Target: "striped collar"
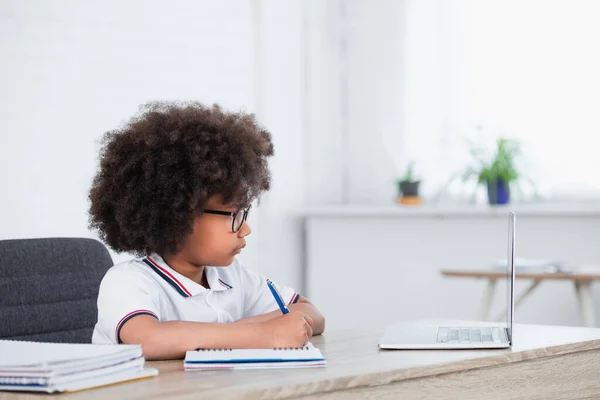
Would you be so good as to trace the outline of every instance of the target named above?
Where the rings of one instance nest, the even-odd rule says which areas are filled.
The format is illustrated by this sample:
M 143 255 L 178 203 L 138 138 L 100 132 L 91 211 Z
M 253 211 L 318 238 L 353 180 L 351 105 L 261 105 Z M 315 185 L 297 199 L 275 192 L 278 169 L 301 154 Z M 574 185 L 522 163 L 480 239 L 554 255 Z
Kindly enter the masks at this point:
M 230 284 L 219 277 L 218 268 L 224 267 L 205 267 L 205 273 L 210 289 L 205 288 L 201 285 L 184 276 L 167 265 L 165 261 L 156 253 L 142 259 L 143 262 L 170 285 L 183 297 L 190 297 L 209 291 L 221 291 L 228 290 L 233 288 Z

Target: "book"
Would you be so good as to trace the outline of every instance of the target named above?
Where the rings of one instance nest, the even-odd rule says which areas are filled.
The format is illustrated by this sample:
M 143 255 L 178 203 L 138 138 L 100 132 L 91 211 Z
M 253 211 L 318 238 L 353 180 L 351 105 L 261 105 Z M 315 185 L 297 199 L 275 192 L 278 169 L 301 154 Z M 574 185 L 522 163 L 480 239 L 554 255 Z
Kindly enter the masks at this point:
M 562 261 L 550 259 L 536 259 L 516 258 L 514 264 L 515 270 L 518 272 L 533 272 L 556 273 L 571 273 L 576 271 L 576 265 Z M 508 264 L 506 259 L 494 261 L 493 268 L 506 270 Z
M 253 349 L 200 349 L 187 351 L 184 361 L 184 369 L 187 371 L 210 370 L 253 369 L 284 368 L 311 367 L 325 367 L 327 363 L 320 350 L 316 348 L 310 342 L 303 347 L 293 348 Z
M 22 391 L 57 392 L 70 392 L 158 375 L 157 369 L 144 368 L 145 361 L 140 345 L 103 345 L 33 342 L 5 340 L 0 340 L 0 390 Z

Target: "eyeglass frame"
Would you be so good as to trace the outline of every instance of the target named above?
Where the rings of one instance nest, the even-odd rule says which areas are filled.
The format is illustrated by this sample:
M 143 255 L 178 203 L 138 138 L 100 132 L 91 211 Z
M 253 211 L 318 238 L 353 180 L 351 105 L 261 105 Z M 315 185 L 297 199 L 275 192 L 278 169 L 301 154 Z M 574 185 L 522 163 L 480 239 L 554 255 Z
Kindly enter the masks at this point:
M 207 214 L 219 215 L 230 216 L 232 217 L 232 232 L 235 233 L 239 232 L 244 223 L 247 219 L 250 210 L 253 205 L 250 205 L 246 208 L 241 208 L 233 212 L 209 209 L 204 209 L 203 212 Z M 239 228 L 235 231 L 235 221 L 237 216 L 240 212 L 244 212 L 244 216 Z

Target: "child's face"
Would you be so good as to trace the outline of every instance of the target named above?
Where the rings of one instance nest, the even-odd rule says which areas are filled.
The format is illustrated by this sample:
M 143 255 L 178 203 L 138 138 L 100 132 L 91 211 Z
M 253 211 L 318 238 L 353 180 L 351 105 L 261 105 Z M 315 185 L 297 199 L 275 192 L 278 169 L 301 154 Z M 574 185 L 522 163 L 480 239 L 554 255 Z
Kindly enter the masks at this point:
M 192 264 L 206 266 L 227 266 L 233 263 L 234 256 L 240 253 L 242 249 L 246 244 L 244 238 L 252 232 L 248 224 L 244 221 L 238 232 L 232 232 L 232 216 L 212 214 L 205 213 L 195 219 L 192 234 L 187 238 L 181 251 L 183 256 L 189 260 Z M 216 195 L 210 198 L 206 205 L 205 209 L 230 212 L 235 212 L 237 210 L 222 203 L 221 196 Z

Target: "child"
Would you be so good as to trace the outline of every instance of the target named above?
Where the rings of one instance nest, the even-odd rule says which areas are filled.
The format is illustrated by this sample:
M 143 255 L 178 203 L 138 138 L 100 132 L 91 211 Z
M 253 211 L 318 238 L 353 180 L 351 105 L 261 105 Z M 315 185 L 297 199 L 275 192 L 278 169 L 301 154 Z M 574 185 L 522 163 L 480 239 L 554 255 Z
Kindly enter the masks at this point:
M 147 359 L 163 359 L 182 358 L 187 350 L 199 348 L 262 348 L 303 346 L 313 336 L 324 331 L 324 318 L 310 302 L 288 287 L 278 287 L 284 302 L 289 305 L 290 314 L 282 314 L 264 279 L 243 267 L 235 257 L 245 246 L 245 237 L 252 232 L 246 221 L 252 201 L 269 188 L 270 182 L 267 159 L 273 152 L 270 134 L 259 126 L 252 115 L 226 112 L 217 106 L 206 107 L 198 103 L 149 103 L 124 126 L 105 134 L 99 169 L 90 192 L 90 228 L 98 230 L 102 240 L 115 250 L 136 253 L 140 258 L 112 266 L 102 280 L 98 298 L 98 320 L 93 333 L 92 343 L 140 343 Z

